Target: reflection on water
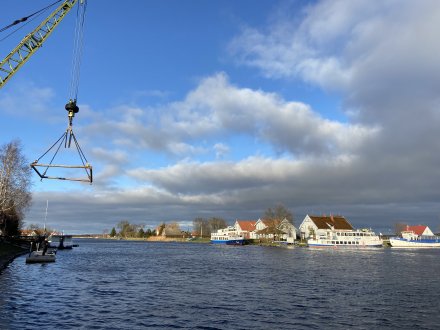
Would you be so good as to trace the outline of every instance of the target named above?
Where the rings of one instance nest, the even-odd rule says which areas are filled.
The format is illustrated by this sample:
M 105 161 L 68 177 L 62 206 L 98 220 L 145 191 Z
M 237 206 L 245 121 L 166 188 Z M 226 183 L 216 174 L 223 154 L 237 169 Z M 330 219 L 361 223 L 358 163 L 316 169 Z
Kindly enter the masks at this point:
M 237 247 L 187 243 L 156 243 L 90 240 L 79 240 L 80 247 L 70 250 L 59 251 L 56 263 L 43 265 L 25 263 L 24 257 L 18 258 L 0 274 L 0 329 L 33 329 L 39 327 L 47 329 L 142 329 L 146 328 L 221 329 L 319 329 L 331 327 L 365 329 L 390 328 L 413 329 L 435 329 L 440 321 L 438 306 L 440 285 L 438 279 L 440 250 L 395 250 L 387 249 L 344 251 L 334 249 L 318 250 L 303 248 L 288 249 L 253 246 Z

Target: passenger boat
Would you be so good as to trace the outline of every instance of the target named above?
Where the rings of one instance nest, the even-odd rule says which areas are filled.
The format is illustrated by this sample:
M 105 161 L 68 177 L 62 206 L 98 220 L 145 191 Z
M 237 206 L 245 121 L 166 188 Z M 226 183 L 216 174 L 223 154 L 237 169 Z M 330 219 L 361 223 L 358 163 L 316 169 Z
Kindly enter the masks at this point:
M 415 232 L 411 230 L 402 231 L 400 237 L 391 237 L 389 241 L 392 248 L 440 248 L 440 237 L 433 235 L 419 235 L 415 233 Z
M 234 227 L 228 227 L 223 229 L 219 229 L 216 233 L 212 233 L 211 236 L 211 243 L 216 244 L 237 245 L 244 245 L 246 242 L 245 238 L 241 235 L 237 234 Z
M 310 239 L 309 238 L 307 242 L 309 247 L 326 248 L 324 247 L 345 248 L 350 248 L 354 249 L 361 248 L 378 248 L 383 247 L 383 240 L 377 235 L 373 231 L 366 229 L 360 230 L 330 230 L 316 238 Z
M 244 237 L 237 235 L 218 235 L 212 234 L 211 237 L 211 243 L 216 244 L 236 245 L 244 245 L 246 241 L 245 241 Z
M 26 263 L 46 263 L 55 262 L 56 260 L 56 255 L 55 251 L 50 251 L 49 249 L 43 256 L 43 251 L 39 250 L 41 251 L 32 251 L 26 258 Z
M 67 235 L 59 234 L 61 235 L 56 234 L 52 234 L 54 235 L 49 236 L 48 240 L 49 244 L 49 247 L 53 248 L 62 249 L 72 249 L 73 247 L 72 235 Z

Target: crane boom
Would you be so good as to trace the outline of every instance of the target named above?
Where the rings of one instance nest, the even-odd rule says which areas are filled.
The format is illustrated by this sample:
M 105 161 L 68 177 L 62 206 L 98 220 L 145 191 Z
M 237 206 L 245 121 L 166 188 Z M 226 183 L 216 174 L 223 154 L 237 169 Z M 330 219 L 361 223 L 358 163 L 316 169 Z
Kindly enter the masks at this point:
M 55 28 L 72 8 L 78 0 L 66 0 L 59 6 L 37 27 L 22 40 L 9 54 L 6 58 L 1 61 L 0 66 L 0 89 L 7 82 L 28 59 L 40 48 L 43 43 Z

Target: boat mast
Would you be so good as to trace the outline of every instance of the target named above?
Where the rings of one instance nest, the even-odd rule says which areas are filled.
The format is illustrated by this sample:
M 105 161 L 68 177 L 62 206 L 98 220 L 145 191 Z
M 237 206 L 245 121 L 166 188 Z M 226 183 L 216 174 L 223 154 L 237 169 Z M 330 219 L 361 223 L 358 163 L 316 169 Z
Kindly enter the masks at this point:
M 47 199 L 46 208 L 45 214 L 44 227 L 44 233 L 46 233 L 46 222 L 47 218 L 48 206 L 48 201 Z

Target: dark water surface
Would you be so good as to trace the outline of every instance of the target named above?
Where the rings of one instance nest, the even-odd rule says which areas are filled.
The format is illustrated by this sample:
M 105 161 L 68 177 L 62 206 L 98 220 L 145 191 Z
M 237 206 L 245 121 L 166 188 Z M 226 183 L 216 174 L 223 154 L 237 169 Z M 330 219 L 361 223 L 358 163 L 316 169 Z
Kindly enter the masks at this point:
M 0 329 L 174 329 L 350 329 L 440 329 L 440 250 L 400 250 L 382 249 L 363 251 L 317 250 L 302 248 L 289 249 L 252 246 L 238 247 L 188 243 L 156 243 L 90 240 L 75 240 L 80 246 L 70 251 L 59 251 L 56 264 L 25 264 L 25 257 L 19 257 L 0 274 Z

